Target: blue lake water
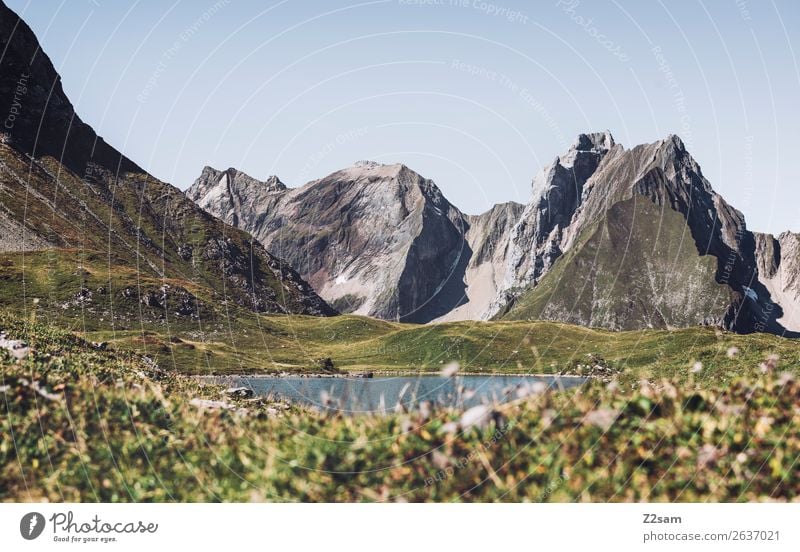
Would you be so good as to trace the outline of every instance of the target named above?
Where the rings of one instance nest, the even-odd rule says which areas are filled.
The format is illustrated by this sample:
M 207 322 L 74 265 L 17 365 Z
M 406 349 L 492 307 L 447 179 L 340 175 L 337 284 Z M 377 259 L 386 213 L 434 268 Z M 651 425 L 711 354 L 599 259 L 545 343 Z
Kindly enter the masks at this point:
M 501 403 L 549 388 L 564 389 L 585 383 L 586 378 L 547 376 L 474 375 L 452 377 L 430 376 L 406 376 L 363 378 L 266 377 L 250 376 L 220 377 L 216 381 L 234 387 L 248 387 L 258 396 L 270 396 L 323 409 L 342 411 L 346 413 L 391 412 L 399 402 L 407 408 L 413 408 L 425 401 L 437 406 L 468 407 L 484 403 Z

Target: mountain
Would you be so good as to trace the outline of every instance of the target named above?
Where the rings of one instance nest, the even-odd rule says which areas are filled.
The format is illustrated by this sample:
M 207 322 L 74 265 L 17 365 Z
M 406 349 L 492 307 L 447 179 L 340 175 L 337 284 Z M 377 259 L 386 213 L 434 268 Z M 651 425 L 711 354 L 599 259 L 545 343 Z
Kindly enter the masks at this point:
M 473 319 L 545 319 L 618 330 L 713 325 L 741 332 L 762 331 L 785 335 L 800 331 L 800 248 L 796 234 L 785 233 L 777 237 L 748 231 L 743 215 L 716 193 L 680 139 L 674 136 L 625 150 L 608 132 L 580 134 L 568 151 L 556 158 L 533 178 L 531 201 L 526 205 L 503 203 L 480 215 L 465 215 L 446 200 L 435 184 L 403 165 L 381 165 L 364 161 L 298 188 L 288 188 L 275 176 L 262 183 L 232 168 L 222 172 L 206 167 L 186 195 L 217 216 L 246 230 L 297 268 L 320 294 L 342 311 L 415 322 Z
M 49 316 L 68 317 L 82 316 L 86 324 L 108 319 L 128 325 L 138 320 L 197 319 L 207 315 L 227 316 L 229 306 L 258 312 L 326 315 L 335 313 L 289 265 L 266 250 L 244 232 L 221 222 L 188 200 L 180 190 L 153 177 L 100 138 L 76 114 L 62 87 L 61 79 L 27 24 L 0 2 L 0 112 L 6 116 L 0 143 L 0 304 L 18 307 L 34 305 Z
M 465 237 L 468 226 L 467 218 L 447 201 L 434 183 L 401 164 L 383 165 L 372 162 L 361 162 L 295 189 L 287 189 L 275 176 L 262 183 L 234 169 L 220 171 L 207 167 L 186 193 L 200 206 L 227 222 L 248 231 L 268 248 L 291 263 L 327 301 L 340 311 L 414 322 L 427 322 L 449 312 L 464 300 L 464 274 L 472 253 Z
M 543 170 L 533 183 L 533 199 L 512 231 L 504 294 L 495 306 L 502 304 L 501 319 L 547 319 L 612 329 L 665 328 L 698 325 L 714 325 L 741 332 L 762 331 L 784 334 L 800 330 L 796 323 L 797 300 L 796 289 L 797 250 L 787 245 L 785 257 L 779 240 L 748 231 L 743 215 L 716 193 L 680 139 L 674 135 L 660 141 L 626 150 L 607 133 L 581 135 L 572 148 Z M 764 270 L 765 266 L 775 267 L 770 277 Z M 785 268 L 778 276 L 778 265 Z

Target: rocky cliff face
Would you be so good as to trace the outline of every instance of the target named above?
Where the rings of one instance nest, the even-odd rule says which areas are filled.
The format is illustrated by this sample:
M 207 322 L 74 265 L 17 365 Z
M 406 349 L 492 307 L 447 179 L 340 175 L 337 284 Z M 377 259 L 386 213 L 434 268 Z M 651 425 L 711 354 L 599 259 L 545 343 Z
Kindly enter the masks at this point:
M 778 323 L 791 332 L 800 332 L 800 235 L 789 232 L 783 232 L 777 238 L 768 234 L 755 233 L 756 258 L 758 269 L 759 281 L 764 287 L 778 310 L 775 314 Z
M 511 230 L 509 251 L 506 260 L 505 288 L 515 288 L 536 284 L 542 275 L 547 272 L 571 238 L 568 232 L 577 209 L 582 205 L 584 188 L 587 181 L 594 173 L 603 158 L 615 144 L 610 133 L 581 134 L 568 152 L 558 157 L 535 177 L 532 184 L 532 198 L 516 224 Z
M 153 282 L 153 290 L 144 285 L 130 293 L 142 295 L 140 305 L 150 306 L 149 294 L 162 297 L 164 287 L 181 287 L 180 296 L 199 294 L 207 301 L 230 301 L 257 312 L 324 314 L 335 313 L 291 267 L 267 251 L 244 232 L 227 226 L 190 202 L 179 189 L 157 180 L 97 136 L 91 127 L 81 121 L 62 88 L 60 78 L 29 27 L 0 2 L 0 112 L 9 114 L 0 143 L 0 252 L 29 251 L 29 262 L 35 250 L 57 250 L 70 256 L 100 254 L 106 256 L 111 288 L 117 276 L 137 271 L 144 282 Z M 99 313 L 117 311 L 126 289 L 104 289 L 106 304 L 105 310 L 95 303 Z M 53 300 L 66 304 L 57 294 L 86 298 L 90 292 L 78 284 L 77 289 L 53 289 Z M 14 260 L 6 260 L 4 266 L 14 267 Z M 17 278 L 13 268 L 8 278 Z
M 458 306 L 440 318 L 441 321 L 456 320 L 478 320 L 487 318 L 502 286 L 506 275 L 506 259 L 509 253 L 511 233 L 526 206 L 511 202 L 496 205 L 488 211 L 480 215 L 466 217 L 468 228 L 466 235 L 467 245 L 472 254 L 464 274 L 465 298 Z

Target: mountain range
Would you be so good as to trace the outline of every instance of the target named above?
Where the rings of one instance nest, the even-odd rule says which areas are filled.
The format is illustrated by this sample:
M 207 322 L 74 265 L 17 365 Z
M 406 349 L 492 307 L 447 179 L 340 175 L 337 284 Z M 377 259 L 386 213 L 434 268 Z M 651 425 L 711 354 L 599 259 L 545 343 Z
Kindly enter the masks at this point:
M 580 134 L 572 146 L 534 177 L 529 204 L 503 203 L 478 216 L 464 214 L 449 202 L 435 184 L 404 165 L 360 162 L 297 188 L 289 188 L 275 175 L 262 182 L 232 168 L 222 171 L 207 167 L 185 193 L 203 209 L 246 231 L 297 269 L 324 299 L 341 311 L 388 319 L 415 322 L 474 319 L 543 319 L 617 330 L 713 325 L 740 332 L 764 331 L 788 336 L 800 330 L 800 275 L 798 271 L 798 235 L 787 232 L 777 237 L 748 231 L 743 215 L 716 193 L 677 135 L 626 150 L 607 132 Z
M 448 201 L 436 184 L 404 165 L 363 161 L 293 189 L 273 175 L 262 182 L 234 168 L 220 171 L 207 166 L 185 193 L 151 175 L 106 142 L 79 118 L 61 86 L 61 79 L 27 24 L 0 2 L 0 114 L 7 115 L 0 136 L 0 306 L 38 310 L 43 316 L 72 319 L 84 325 L 124 328 L 143 322 L 226 320 L 234 311 L 329 316 L 340 312 L 417 323 L 457 320 L 548 320 L 618 330 L 710 325 L 744 333 L 760 331 L 793 336 L 800 332 L 800 235 L 786 232 L 776 236 L 749 231 L 743 215 L 716 193 L 677 135 L 626 150 L 607 132 L 580 134 L 570 148 L 535 175 L 528 204 L 502 203 L 477 216 L 463 213 Z

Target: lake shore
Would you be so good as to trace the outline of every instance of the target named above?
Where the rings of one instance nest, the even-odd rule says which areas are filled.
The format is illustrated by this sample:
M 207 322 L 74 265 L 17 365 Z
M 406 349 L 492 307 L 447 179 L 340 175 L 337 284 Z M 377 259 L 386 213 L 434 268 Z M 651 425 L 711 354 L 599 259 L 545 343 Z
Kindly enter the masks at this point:
M 368 379 L 376 377 L 409 377 L 413 376 L 428 377 L 444 377 L 438 372 L 423 372 L 403 370 L 396 371 L 374 371 L 370 377 L 361 372 L 341 373 L 332 374 L 326 373 L 290 373 L 268 374 L 235 373 L 219 374 L 193 375 L 187 376 L 196 379 L 210 379 L 217 380 L 225 378 L 279 379 L 294 378 L 321 379 Z M 595 379 L 597 376 L 586 375 L 543 373 L 465 372 L 459 372 L 455 377 L 489 377 L 493 376 L 502 377 L 560 378 L 567 379 L 577 378 L 582 379 Z

